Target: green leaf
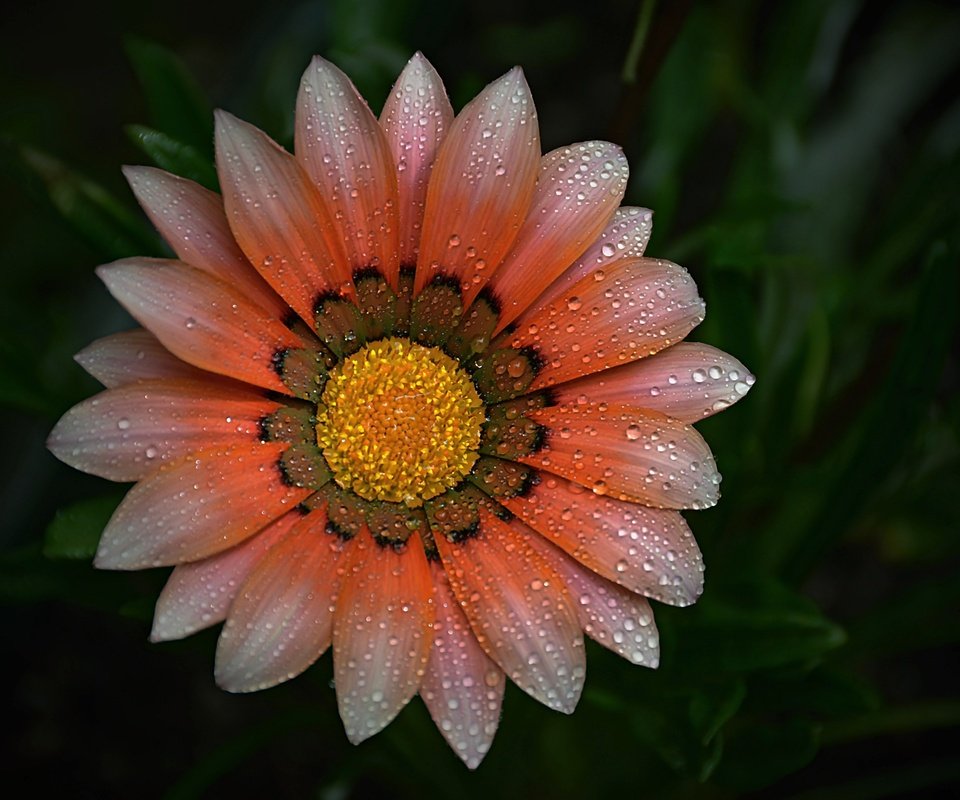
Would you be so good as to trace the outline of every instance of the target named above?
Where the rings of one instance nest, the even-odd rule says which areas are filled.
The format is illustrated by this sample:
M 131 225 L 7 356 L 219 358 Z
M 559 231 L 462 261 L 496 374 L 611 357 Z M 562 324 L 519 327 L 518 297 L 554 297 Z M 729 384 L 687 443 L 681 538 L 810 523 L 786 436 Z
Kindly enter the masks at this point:
M 743 680 L 735 680 L 730 682 L 699 687 L 689 703 L 689 716 L 691 723 L 700 736 L 700 741 L 706 746 L 717 736 L 721 729 L 738 711 L 746 695 L 746 686 Z
M 955 309 L 958 286 L 957 256 L 940 245 L 933 248 L 924 270 L 915 307 L 881 391 L 864 416 L 865 422 L 860 427 L 860 438 L 850 458 L 838 468 L 831 490 L 820 505 L 820 514 L 799 536 L 783 570 L 789 580 L 800 581 L 819 562 L 821 558 L 849 529 L 852 522 L 882 485 L 885 477 L 901 460 L 937 389 L 937 378 L 947 356 L 957 321 Z
M 200 154 L 208 155 L 212 153 L 213 129 L 212 110 L 201 88 L 177 56 L 159 44 L 130 37 L 126 44 L 127 53 L 146 96 L 152 126 L 167 134 L 177 141 L 196 148 Z
M 53 559 L 92 559 L 95 554 L 102 531 L 119 503 L 121 496 L 111 494 L 78 502 L 58 510 L 45 532 L 43 551 L 44 556 Z
M 28 176 L 38 183 L 39 189 L 77 233 L 106 257 L 115 259 L 135 255 L 158 255 L 162 252 L 158 240 L 140 216 L 129 209 L 102 186 L 78 174 L 53 157 L 29 147 L 22 147 L 19 152 L 21 162 L 28 172 Z
M 777 668 L 818 659 L 845 642 L 846 636 L 841 628 L 823 616 L 811 601 L 775 582 L 757 580 L 722 589 L 718 587 L 697 606 L 694 617 L 685 628 L 677 660 L 678 664 L 700 665 L 709 663 L 714 671 L 745 672 Z
M 128 125 L 125 130 L 131 140 L 159 167 L 171 173 L 194 181 L 214 191 L 220 191 L 216 171 L 211 160 L 191 145 L 186 144 L 165 133 L 143 125 Z

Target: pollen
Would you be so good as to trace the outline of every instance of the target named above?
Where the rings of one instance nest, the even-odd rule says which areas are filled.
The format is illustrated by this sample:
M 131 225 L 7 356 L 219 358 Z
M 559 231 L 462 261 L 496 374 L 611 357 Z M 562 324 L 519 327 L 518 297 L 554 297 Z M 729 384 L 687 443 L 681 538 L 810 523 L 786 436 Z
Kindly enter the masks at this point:
M 392 338 L 370 343 L 330 372 L 317 412 L 317 441 L 337 484 L 365 499 L 403 503 L 412 508 L 458 484 L 471 470 L 476 462 L 485 409 L 472 382 L 456 361 L 438 349 L 425 347 L 404 339 Z

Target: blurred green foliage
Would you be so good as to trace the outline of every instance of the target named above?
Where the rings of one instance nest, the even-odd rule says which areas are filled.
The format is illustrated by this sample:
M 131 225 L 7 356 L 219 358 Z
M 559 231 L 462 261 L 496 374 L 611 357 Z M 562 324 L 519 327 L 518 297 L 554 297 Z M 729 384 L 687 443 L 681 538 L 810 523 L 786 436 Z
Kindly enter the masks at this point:
M 250 3 L 205 11 L 182 3 L 160 21 L 124 4 L 93 3 L 99 17 L 76 16 L 77 35 L 48 66 L 28 57 L 50 20 L 80 13 L 65 5 L 16 12 L 25 36 L 4 55 L 6 101 L 1 113 L 4 234 L 0 294 L 0 400 L 9 419 L 0 470 L 4 516 L 0 598 L 14 613 L 4 655 L 16 699 L 6 752 L 13 782 L 99 797 L 312 796 L 602 797 L 607 796 L 868 798 L 941 791 L 960 782 L 953 741 L 960 715 L 951 659 L 957 656 L 960 461 L 957 342 L 960 154 L 960 8 L 938 2 L 684 2 L 536 3 L 522 10 L 499 1 L 471 8 L 425 0 L 335 0 L 259 8 Z M 98 533 L 120 496 L 109 484 L 67 470 L 42 450 L 44 434 L 65 409 L 97 389 L 69 357 L 94 337 L 130 324 L 94 281 L 92 266 L 124 255 L 165 253 L 118 176 L 119 163 L 145 160 L 213 188 L 211 98 L 289 144 L 298 75 L 315 51 L 339 63 L 378 109 L 394 77 L 417 48 L 437 65 L 457 106 L 515 61 L 525 66 L 540 112 L 545 147 L 607 135 L 625 147 L 634 171 L 626 202 L 656 210 L 651 252 L 689 267 L 708 304 L 707 320 L 693 336 L 737 355 L 759 378 L 744 402 L 700 426 L 724 471 L 725 498 L 716 509 L 688 515 L 708 565 L 705 596 L 693 609 L 656 608 L 664 655 L 658 672 L 640 670 L 591 645 L 587 690 L 573 718 L 558 717 L 511 688 L 495 746 L 478 773 L 466 773 L 416 701 L 386 731 L 358 749 L 347 744 L 338 726 L 327 656 L 302 679 L 250 698 L 218 693 L 210 676 L 214 632 L 165 646 L 141 646 L 162 574 L 96 574 L 89 565 Z M 74 75 L 61 68 L 84 55 Z

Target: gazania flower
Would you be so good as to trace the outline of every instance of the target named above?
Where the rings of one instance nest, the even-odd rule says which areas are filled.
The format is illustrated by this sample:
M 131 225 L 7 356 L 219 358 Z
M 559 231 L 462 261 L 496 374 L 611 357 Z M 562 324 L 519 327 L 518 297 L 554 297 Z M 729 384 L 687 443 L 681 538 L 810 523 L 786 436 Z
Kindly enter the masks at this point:
M 109 290 L 144 328 L 98 340 L 76 357 L 108 390 L 70 410 L 51 433 L 49 446 L 68 465 L 117 481 L 137 481 L 104 530 L 95 565 L 109 570 L 175 566 L 156 608 L 152 640 L 176 639 L 224 621 L 216 655 L 216 682 L 233 693 L 265 689 L 304 672 L 331 644 L 340 714 L 351 742 L 379 732 L 417 692 L 452 748 L 472 768 L 485 756 L 498 724 L 506 677 L 547 706 L 569 714 L 577 703 L 585 676 L 583 633 L 638 665 L 658 665 L 658 636 L 648 599 L 683 606 L 699 597 L 703 571 L 699 549 L 679 511 L 714 505 L 720 479 L 710 449 L 690 424 L 736 402 L 753 381 L 741 363 L 709 346 L 680 342 L 703 318 L 705 308 L 688 273 L 670 262 L 642 257 L 652 225 L 650 211 L 619 207 L 627 181 L 627 163 L 616 145 L 593 140 L 541 154 L 535 105 L 519 68 L 491 84 L 455 117 L 436 71 L 418 54 L 402 72 L 378 121 L 342 71 L 318 58 L 303 76 L 296 108 L 295 156 L 255 128 L 221 111 L 216 118 L 216 154 L 222 197 L 171 174 L 140 166 L 126 170 L 132 189 L 177 259 L 128 258 L 97 270 Z

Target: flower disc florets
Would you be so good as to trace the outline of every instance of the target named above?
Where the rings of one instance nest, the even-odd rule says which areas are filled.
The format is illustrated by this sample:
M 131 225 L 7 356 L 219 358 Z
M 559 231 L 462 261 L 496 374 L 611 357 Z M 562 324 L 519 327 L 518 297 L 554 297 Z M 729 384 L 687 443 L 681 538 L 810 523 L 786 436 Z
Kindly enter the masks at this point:
M 427 348 L 404 339 L 390 338 L 369 344 L 338 366 L 329 376 L 317 414 L 317 441 L 338 485 L 368 500 L 382 500 L 416 506 L 458 484 L 471 470 L 476 460 L 485 410 L 473 384 L 455 360 L 436 348 Z

